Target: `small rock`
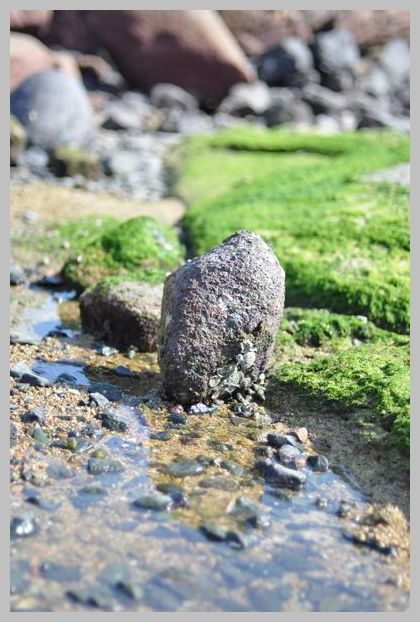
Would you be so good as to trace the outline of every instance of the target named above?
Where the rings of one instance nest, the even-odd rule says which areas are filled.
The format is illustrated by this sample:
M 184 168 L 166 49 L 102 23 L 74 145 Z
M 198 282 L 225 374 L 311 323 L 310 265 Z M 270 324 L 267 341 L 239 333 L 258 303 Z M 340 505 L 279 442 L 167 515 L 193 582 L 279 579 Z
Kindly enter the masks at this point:
M 42 428 L 38 427 L 34 427 L 32 431 L 32 436 L 36 442 L 46 446 L 50 445 L 51 442 L 49 438 L 42 429 Z
M 304 447 L 297 441 L 295 437 L 289 434 L 275 434 L 269 433 L 267 436 L 267 443 L 274 447 L 280 448 L 284 445 L 290 445 L 302 451 L 303 451 Z
M 221 526 L 213 524 L 208 524 L 201 525 L 200 530 L 209 540 L 216 541 L 220 542 L 226 540 L 227 535 L 229 530 Z
M 202 464 L 197 461 L 193 460 L 186 460 L 179 462 L 174 462 L 168 465 L 166 470 L 168 474 L 172 476 L 177 477 L 197 476 L 203 473 L 205 469 Z
M 263 114 L 270 104 L 270 90 L 265 82 L 258 81 L 250 84 L 243 83 L 234 85 L 230 90 L 229 93 L 219 106 L 218 111 L 227 114 L 237 115 L 242 117 L 253 114 L 258 115 Z
M 25 373 L 21 376 L 20 381 L 22 383 L 28 384 L 32 386 L 43 387 L 50 386 L 51 382 L 46 378 L 40 375 L 33 372 Z
M 88 461 L 87 469 L 90 474 L 95 475 L 99 475 L 107 473 L 119 473 L 124 471 L 124 466 L 119 461 L 111 459 L 91 458 Z
M 28 537 L 35 535 L 39 532 L 39 526 L 32 513 L 33 512 L 24 512 L 16 516 L 12 519 L 10 525 L 10 532 L 11 538 L 15 538 Z
M 99 348 L 98 353 L 106 357 L 111 356 L 115 354 L 118 354 L 118 350 L 109 346 L 105 345 L 104 345 Z
M 47 468 L 47 474 L 54 479 L 68 479 L 74 477 L 75 473 L 73 470 L 66 465 L 61 463 L 52 463 Z
M 142 495 L 134 501 L 134 505 L 143 509 L 146 509 L 160 511 L 166 511 L 171 509 L 173 502 L 171 496 L 165 494 L 157 493 L 147 494 Z
M 299 427 L 301 428 L 297 428 L 290 431 L 290 434 L 296 437 L 296 438 L 299 442 L 305 444 L 308 440 L 308 430 L 304 427 Z
M 286 466 L 294 467 L 302 456 L 301 452 L 298 448 L 288 444 L 284 445 L 278 450 L 277 455 L 278 458 L 281 463 Z M 302 466 L 304 466 L 305 462 L 304 460 Z
M 306 481 L 306 475 L 299 471 L 287 468 L 280 464 L 276 463 L 271 459 L 259 459 L 255 465 L 256 469 L 261 472 L 265 479 L 274 486 L 289 488 L 293 490 L 298 490 L 302 488 Z
M 198 100 L 192 95 L 180 87 L 174 84 L 160 83 L 153 86 L 150 93 L 150 103 L 158 108 L 171 108 L 175 107 L 185 111 L 198 110 Z
M 21 417 L 21 421 L 25 423 L 32 422 L 37 422 L 40 426 L 44 425 L 45 421 L 45 407 L 36 407 L 32 409 L 25 412 Z
M 211 477 L 200 480 L 199 486 L 203 488 L 211 488 L 228 491 L 234 491 L 238 489 L 238 483 L 233 480 L 221 477 L 213 476 Z
M 20 265 L 16 264 L 13 264 L 10 268 L 10 285 L 14 286 L 17 285 L 24 283 L 26 281 L 26 277 L 25 273 L 23 269 Z
M 98 180 L 103 174 L 102 164 L 99 157 L 96 153 L 80 148 L 69 147 L 60 145 L 54 149 L 50 156 L 49 166 L 53 173 L 58 177 L 72 177 L 80 175 L 88 179 Z
M 208 414 L 214 411 L 216 407 L 208 406 L 204 405 L 206 404 L 201 403 L 198 403 L 191 405 L 188 410 L 188 413 L 191 414 L 195 415 L 200 414 Z
M 325 456 L 321 455 L 313 455 L 307 457 L 306 463 L 313 471 L 318 472 L 324 472 L 328 471 L 329 466 L 328 464 L 328 460 Z
M 136 377 L 136 374 L 128 368 L 122 365 L 119 365 L 113 369 L 114 373 L 122 377 L 128 377 L 133 378 L 131 377 Z
M 13 366 L 10 371 L 10 374 L 12 377 L 20 379 L 24 374 L 28 374 L 32 373 L 32 371 L 28 364 L 26 362 L 20 361 Z
M 172 423 L 178 425 L 182 425 L 186 424 L 187 420 L 186 416 L 179 413 L 173 412 L 167 416 L 167 420 Z
M 48 561 L 41 564 L 40 569 L 40 573 L 46 580 L 51 581 L 61 582 L 65 583 L 80 580 L 81 576 L 80 568 L 79 566 L 75 566 L 59 564 L 55 562 Z
M 265 82 L 271 86 L 299 86 L 311 79 L 315 79 L 312 54 L 309 48 L 303 40 L 297 37 L 287 37 L 282 40 L 281 45 L 273 47 L 266 51 L 257 61 L 258 75 Z
M 107 409 L 110 405 L 110 401 L 103 395 L 97 392 L 93 392 L 95 393 L 89 393 L 89 397 L 90 401 L 94 403 L 96 405 L 101 409 Z
M 110 412 L 104 412 L 100 413 L 99 417 L 101 421 L 103 427 L 109 430 L 119 432 L 126 432 L 128 428 L 127 424 L 123 421 L 118 419 Z

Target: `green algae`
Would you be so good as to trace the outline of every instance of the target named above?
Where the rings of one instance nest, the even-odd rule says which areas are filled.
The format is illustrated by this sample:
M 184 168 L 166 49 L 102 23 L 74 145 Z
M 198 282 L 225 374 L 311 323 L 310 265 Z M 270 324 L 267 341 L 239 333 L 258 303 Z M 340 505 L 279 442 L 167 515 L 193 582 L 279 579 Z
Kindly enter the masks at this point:
M 287 282 L 286 301 L 288 305 L 328 308 L 339 313 L 363 314 L 380 326 L 405 333 L 409 331 L 409 192 L 407 188 L 359 181 L 361 174 L 409 159 L 409 145 L 406 137 L 387 132 L 367 132 L 328 136 L 297 134 L 277 131 L 235 130 L 208 138 L 191 139 L 186 148 L 179 187 L 191 204 L 183 222 L 193 253 L 201 254 L 238 229 L 247 229 L 258 232 L 273 249 L 286 271 Z
M 152 283 L 159 283 L 163 281 L 167 273 L 180 265 L 183 257 L 183 251 L 176 234 L 171 228 L 159 223 L 152 218 L 144 216 L 130 219 L 121 223 L 109 223 L 98 231 L 87 232 L 88 243 L 83 240 L 78 249 L 78 254 L 69 259 L 63 267 L 62 274 L 66 281 L 80 291 L 94 285 L 104 277 L 122 277 Z M 77 225 L 72 225 L 77 229 Z
M 310 363 L 286 363 L 277 365 L 273 370 L 270 382 L 272 395 L 276 393 L 276 387 L 284 385 L 295 388 L 308 399 L 314 399 L 339 412 L 363 410 L 362 420 L 383 423 L 389 428 L 388 442 L 405 453 L 409 451 L 410 427 L 409 409 L 410 405 L 410 387 L 409 346 L 408 339 L 398 336 L 394 345 L 388 341 L 364 344 L 323 357 L 319 357 Z

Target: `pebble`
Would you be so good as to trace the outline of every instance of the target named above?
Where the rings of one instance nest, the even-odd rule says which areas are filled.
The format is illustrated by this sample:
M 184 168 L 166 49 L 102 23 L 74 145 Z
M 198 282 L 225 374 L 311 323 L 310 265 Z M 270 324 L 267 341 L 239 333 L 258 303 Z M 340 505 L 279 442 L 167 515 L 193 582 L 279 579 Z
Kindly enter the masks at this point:
M 255 465 L 256 469 L 261 472 L 266 480 L 274 486 L 289 488 L 293 490 L 298 490 L 302 488 L 306 481 L 306 475 L 298 470 L 290 469 L 278 463 L 276 463 L 271 459 L 259 459 Z
M 173 424 L 182 425 L 186 424 L 187 420 L 186 416 L 182 414 L 176 412 L 172 412 L 167 416 L 167 420 Z
M 125 366 L 120 365 L 116 367 L 115 367 L 113 371 L 118 375 L 124 377 L 136 377 L 136 374 Z
M 24 373 L 20 378 L 20 382 L 31 385 L 31 386 L 42 387 L 50 386 L 51 382 L 46 378 L 40 375 L 33 372 L 28 373 Z
M 111 459 L 91 458 L 88 461 L 87 469 L 90 474 L 94 475 L 98 475 L 108 473 L 119 473 L 124 471 L 124 466 L 119 461 Z
M 220 463 L 220 467 L 239 477 L 241 477 L 245 475 L 246 471 L 244 468 L 235 462 L 230 460 L 222 460 Z
M 21 421 L 25 423 L 36 422 L 42 426 L 45 422 L 45 409 L 42 407 L 36 407 L 32 409 L 25 412 L 21 417 Z
M 197 476 L 203 473 L 205 469 L 202 464 L 195 460 L 187 460 L 179 462 L 174 462 L 168 465 L 166 470 L 168 474 L 172 476 L 177 477 Z
M 25 282 L 26 278 L 25 272 L 21 266 L 17 264 L 15 264 L 10 267 L 10 285 L 14 285 L 13 286 L 21 284 Z
M 306 462 L 311 469 L 316 472 L 324 472 L 328 471 L 329 466 L 328 464 L 328 460 L 325 456 L 321 455 L 317 455 L 313 456 L 308 456 Z
M 170 510 L 173 504 L 173 500 L 171 496 L 164 494 L 156 492 L 156 493 L 142 495 L 134 501 L 134 505 L 140 508 L 158 511 L 165 511 Z
M 40 567 L 40 573 L 46 580 L 66 583 L 67 582 L 77 581 L 81 579 L 81 575 L 79 566 L 73 565 L 66 565 L 60 564 L 53 562 L 48 561 L 41 564 Z
M 301 443 L 306 443 L 308 440 L 308 431 L 306 427 L 299 427 L 301 428 L 297 428 L 290 431 L 290 435 L 291 435 L 295 436 L 297 440 Z
M 50 441 L 51 442 L 49 438 L 43 430 L 39 427 L 34 427 L 31 433 L 32 437 L 36 442 L 46 446 L 50 445 Z
M 267 443 L 272 446 L 279 448 L 287 444 L 297 448 L 302 451 L 304 449 L 300 443 L 296 439 L 294 436 L 290 435 L 273 434 L 269 433 L 267 436 Z
M 109 430 L 119 432 L 126 432 L 128 428 L 127 424 L 125 422 L 118 419 L 110 412 L 103 412 L 105 413 L 100 413 L 99 417 L 101 421 L 103 427 Z
M 35 535 L 39 532 L 39 526 L 32 513 L 33 512 L 24 512 L 12 518 L 10 525 L 10 534 L 12 538 L 29 537 Z
M 100 409 L 105 409 L 110 406 L 110 402 L 107 397 L 106 397 L 100 393 L 96 392 L 92 392 L 94 393 L 89 393 L 89 395 L 90 401 L 97 405 Z
M 198 403 L 190 406 L 188 410 L 188 413 L 193 415 L 202 414 L 208 414 L 214 411 L 216 407 L 214 406 L 206 406 L 206 405 L 202 403 Z
M 176 506 L 181 507 L 188 507 L 188 500 L 186 495 L 181 487 L 171 483 L 166 482 L 158 485 L 157 488 L 158 490 L 166 495 L 170 496 Z
M 298 448 L 291 445 L 286 444 L 281 447 L 277 452 L 277 456 L 280 463 L 286 466 L 290 466 L 291 468 L 304 467 L 306 462 L 306 458 Z
M 152 432 L 150 435 L 150 439 L 152 440 L 167 441 L 171 438 L 172 434 L 168 431 L 164 431 Z
M 30 374 L 32 371 L 28 364 L 26 362 L 20 361 L 13 366 L 10 371 L 10 374 L 12 377 L 20 379 L 23 375 L 28 374 Z
M 116 354 L 118 354 L 118 350 L 115 348 L 106 345 L 102 345 L 98 350 L 98 353 L 106 357 Z
M 76 474 L 73 470 L 64 464 L 59 463 L 50 464 L 47 468 L 47 474 L 54 479 L 66 479 L 71 478 Z
M 200 480 L 199 486 L 203 488 L 213 488 L 221 490 L 230 491 L 235 491 L 238 487 L 238 483 L 233 480 L 221 477 L 214 476 Z

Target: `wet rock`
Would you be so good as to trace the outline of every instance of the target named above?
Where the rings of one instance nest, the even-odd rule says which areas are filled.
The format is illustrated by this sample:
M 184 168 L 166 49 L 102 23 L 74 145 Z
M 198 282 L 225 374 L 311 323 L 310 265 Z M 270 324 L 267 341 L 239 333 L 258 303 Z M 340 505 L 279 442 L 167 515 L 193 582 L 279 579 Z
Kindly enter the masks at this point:
M 115 417 L 113 413 L 109 412 L 104 412 L 99 414 L 100 419 L 103 427 L 109 430 L 117 432 L 126 432 L 128 428 L 127 424 L 123 421 Z
M 289 444 L 285 444 L 278 450 L 277 455 L 278 459 L 283 465 L 295 468 L 302 458 L 302 452 L 297 448 Z M 303 464 L 300 465 L 304 467 L 305 461 L 303 457 Z
M 100 585 L 94 585 L 83 588 L 70 590 L 66 592 L 67 596 L 72 600 L 87 606 L 100 608 L 106 611 L 113 611 L 114 607 L 114 599 L 109 587 Z
M 37 422 L 41 427 L 45 422 L 45 407 L 36 407 L 32 409 L 25 412 L 21 417 L 21 421 L 25 423 L 33 422 Z
M 260 237 L 250 232 L 241 231 L 228 238 L 220 245 L 212 249 L 206 254 L 187 263 L 169 276 L 165 282 L 160 333 L 159 359 L 164 389 L 170 398 L 184 404 L 188 404 L 220 397 L 231 396 L 236 393 L 255 394 L 255 386 L 261 383 L 273 346 L 273 342 L 283 310 L 284 294 L 284 272 L 273 253 Z
M 260 459 L 256 462 L 255 466 L 258 471 L 262 473 L 263 477 L 274 486 L 279 487 L 289 488 L 293 490 L 298 490 L 302 488 L 306 481 L 306 475 L 299 471 L 287 468 L 279 463 L 275 463 L 272 459 L 266 458 L 268 459 Z
M 227 491 L 234 491 L 238 489 L 238 483 L 233 480 L 221 477 L 213 476 L 200 480 L 199 486 L 203 488 L 212 488 Z
M 68 479 L 74 477 L 75 473 L 73 470 L 66 465 L 62 463 L 52 463 L 47 468 L 47 474 L 54 479 Z
M 100 285 L 84 293 L 80 300 L 80 307 L 82 324 L 84 328 L 98 335 L 114 346 L 124 348 L 134 345 L 142 352 L 156 351 L 157 345 L 162 294 L 162 287 L 158 285 L 154 286 L 133 281 L 123 281 L 105 286 Z
M 64 583 L 80 580 L 81 577 L 80 566 L 59 564 L 52 561 L 48 561 L 40 564 L 40 573 L 43 578 L 49 581 L 63 582 Z
M 88 472 L 93 475 L 99 475 L 107 473 L 119 473 L 124 471 L 124 467 L 121 462 L 112 459 L 98 458 L 89 458 L 88 462 L 87 467 Z
M 39 526 L 32 512 L 24 512 L 12 518 L 10 525 L 10 534 L 11 538 L 16 538 L 29 537 L 35 535 L 39 532 Z
M 145 509 L 159 511 L 165 511 L 170 510 L 173 504 L 172 497 L 168 495 L 156 492 L 155 493 L 147 494 L 142 495 L 134 501 L 134 505 L 140 508 Z
M 12 560 L 10 566 L 10 594 L 24 593 L 27 589 L 29 585 L 29 561 L 20 559 L 18 560 Z
M 246 469 L 237 463 L 231 460 L 221 460 L 220 463 L 220 467 L 235 475 L 239 477 L 243 477 L 246 473 Z
M 202 464 L 195 460 L 187 460 L 179 462 L 175 462 L 168 465 L 166 470 L 168 474 L 172 476 L 177 477 L 197 476 L 203 473 L 205 470 Z
M 89 394 L 90 403 L 91 401 L 101 409 L 107 409 L 110 405 L 110 401 L 105 396 L 98 392 L 94 392 Z
M 14 365 L 10 370 L 10 376 L 11 376 L 20 380 L 20 379 L 24 374 L 28 374 L 32 371 L 30 367 L 27 363 L 23 361 L 20 361 Z
M 269 107 L 271 99 L 270 94 L 270 90 L 265 82 L 258 81 L 250 84 L 239 84 L 235 85 L 230 89 L 229 93 L 219 106 L 218 111 L 224 113 L 243 117 L 251 114 L 260 115 Z
M 230 530 L 222 526 L 215 524 L 208 523 L 201 526 L 200 530 L 209 540 L 217 542 L 226 542 L 234 548 L 242 549 L 247 547 L 254 542 L 254 537 L 237 530 Z
M 54 512 L 60 507 L 61 503 L 57 501 L 54 501 L 41 495 L 37 490 L 33 489 L 25 489 L 24 494 L 25 501 L 43 510 L 50 512 Z
M 328 460 L 325 456 L 321 455 L 313 455 L 307 457 L 307 462 L 306 460 L 307 465 L 314 471 L 319 472 L 325 472 L 329 469 Z
M 183 489 L 179 486 L 171 483 L 166 482 L 164 483 L 158 484 L 157 489 L 166 495 L 169 495 L 173 501 L 175 506 L 180 507 L 188 507 L 188 499 Z
M 46 378 L 38 374 L 31 371 L 31 372 L 23 374 L 20 378 L 21 383 L 32 385 L 30 386 L 43 387 L 50 386 L 51 382 Z
M 185 425 L 187 421 L 187 417 L 186 416 L 179 413 L 170 413 L 167 418 L 167 421 L 177 425 Z
M 32 143 L 44 148 L 50 148 L 60 145 L 82 146 L 88 141 L 94 130 L 93 116 L 89 101 L 83 87 L 74 79 L 60 71 L 49 70 L 38 73 L 30 77 L 23 82 L 11 93 L 11 111 L 25 128 L 28 136 Z
M 254 528 L 267 528 L 270 523 L 269 517 L 265 514 L 263 514 L 257 504 L 244 496 L 241 496 L 237 498 L 228 506 L 227 513 L 236 517 L 250 526 Z
M 42 429 L 42 428 L 38 427 L 34 427 L 31 434 L 34 440 L 38 443 L 42 445 L 46 446 L 50 445 L 51 442 L 49 438 Z
M 212 440 L 208 442 L 208 446 L 215 450 L 216 451 L 223 453 L 225 453 L 233 450 L 233 445 L 230 443 L 215 441 Z
M 209 540 L 221 542 L 225 540 L 227 536 L 228 531 L 225 527 L 213 524 L 208 523 L 201 526 L 200 530 Z
M 13 264 L 10 268 L 10 285 L 18 285 L 23 283 L 26 281 L 26 277 L 25 272 L 21 266 L 17 264 Z
M 175 84 L 161 83 L 153 86 L 150 93 L 150 103 L 158 108 L 171 108 L 175 107 L 185 111 L 190 111 L 198 109 L 198 100 L 191 94 Z
M 290 445 L 302 451 L 304 449 L 302 445 L 297 441 L 295 437 L 289 434 L 278 434 L 269 433 L 267 436 L 267 443 L 271 446 L 275 447 L 280 448 L 285 445 Z
M 151 440 L 168 441 L 172 436 L 172 435 L 169 431 L 166 430 L 162 431 L 153 432 L 149 435 Z

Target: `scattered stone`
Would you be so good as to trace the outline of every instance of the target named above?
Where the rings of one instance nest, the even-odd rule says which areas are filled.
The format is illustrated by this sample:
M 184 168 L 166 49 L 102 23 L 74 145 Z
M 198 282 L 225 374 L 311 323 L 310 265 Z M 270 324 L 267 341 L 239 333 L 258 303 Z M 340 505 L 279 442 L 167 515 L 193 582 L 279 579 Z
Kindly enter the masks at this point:
M 228 452 L 233 450 L 233 445 L 230 443 L 222 442 L 218 441 L 210 440 L 207 445 L 216 451 L 224 453 Z
M 244 476 L 246 472 L 245 468 L 235 462 L 231 460 L 223 460 L 221 461 L 220 462 L 220 467 L 235 475 L 239 477 L 243 477 Z
M 109 412 L 104 412 L 99 414 L 100 419 L 103 427 L 109 430 L 117 432 L 126 432 L 128 428 L 127 424 L 123 421 L 115 417 L 113 413 Z
M 179 413 L 173 412 L 167 416 L 167 420 L 172 423 L 176 425 L 185 425 L 187 421 L 187 417 L 184 415 Z
M 26 276 L 24 271 L 22 267 L 21 266 L 17 264 L 13 264 L 10 268 L 10 285 L 15 286 L 15 285 L 19 285 L 25 282 L 26 280 Z
M 122 377 L 128 377 L 133 378 L 131 377 L 136 377 L 136 374 L 128 368 L 122 365 L 119 365 L 113 369 L 114 373 Z
M 156 492 L 152 494 L 146 494 L 142 495 L 134 501 L 134 505 L 140 508 L 145 509 L 160 511 L 166 511 L 170 510 L 173 504 L 173 500 L 171 496 Z
M 166 482 L 158 485 L 157 488 L 158 490 L 166 495 L 169 495 L 173 501 L 175 506 L 180 507 L 188 507 L 188 500 L 186 494 L 180 486 L 170 483 Z
M 298 448 L 288 444 L 281 446 L 277 453 L 277 456 L 280 462 L 284 465 L 293 468 L 297 467 L 298 464 L 303 467 L 305 464 L 305 459 L 302 455 L 302 452 Z
M 269 433 L 267 436 L 267 443 L 271 446 L 275 447 L 280 448 L 285 445 L 290 445 L 302 451 L 304 450 L 304 447 L 297 441 L 295 437 L 290 434 L 275 434 Z
M 111 356 L 115 354 L 118 354 L 118 350 L 109 346 L 105 345 L 104 345 L 99 348 L 98 353 L 106 357 Z
M 389 77 L 393 86 L 397 88 L 401 86 L 406 79 L 410 77 L 410 48 L 408 42 L 403 39 L 396 38 L 389 40 L 383 48 L 379 56 L 379 63 Z
M 26 362 L 20 361 L 13 366 L 10 371 L 11 376 L 20 380 L 23 375 L 32 373 L 32 371 L 30 367 Z
M 169 431 L 165 430 L 163 431 L 153 432 L 149 435 L 151 440 L 168 441 L 172 436 L 172 435 Z
M 267 458 L 268 459 L 260 459 L 256 462 L 255 466 L 258 471 L 261 472 L 265 479 L 274 486 L 288 488 L 294 490 L 298 490 L 302 488 L 306 481 L 306 475 L 299 471 L 287 468 L 280 464 L 275 462 L 271 459 Z
M 43 430 L 39 427 L 34 427 L 31 434 L 35 441 L 40 444 L 46 446 L 50 445 L 51 442 L 49 438 Z
M 184 404 L 221 397 L 231 396 L 238 393 L 255 395 L 255 387 L 263 381 L 263 375 L 273 348 L 273 342 L 283 310 L 284 292 L 284 272 L 273 253 L 258 235 L 241 230 L 207 253 L 187 263 L 169 276 L 165 283 L 162 307 L 159 359 L 164 389 L 169 398 Z
M 325 497 L 319 496 L 315 501 L 315 505 L 320 509 L 325 509 L 328 505 L 328 499 Z
M 66 465 L 61 463 L 52 463 L 47 468 L 47 474 L 54 479 L 68 479 L 74 477 L 75 473 L 73 470 Z
M 103 174 L 102 165 L 99 156 L 95 153 L 85 149 L 65 146 L 60 145 L 54 149 L 50 156 L 49 163 L 50 168 L 57 177 L 72 177 L 80 175 L 88 179 L 99 179 Z
M 271 86 L 300 86 L 310 79 L 316 79 L 311 51 L 304 41 L 297 37 L 287 37 L 282 40 L 281 45 L 273 47 L 266 51 L 257 61 L 258 74 L 261 79 Z
M 80 567 L 76 566 L 59 564 L 55 562 L 49 561 L 41 564 L 40 569 L 40 573 L 46 580 L 66 583 L 74 581 L 79 581 L 81 577 Z
M 28 537 L 35 535 L 39 532 L 39 526 L 32 513 L 33 512 L 24 512 L 12 518 L 10 525 L 10 534 L 11 538 L 15 538 Z
M 119 473 L 124 471 L 124 466 L 119 461 L 111 459 L 99 458 L 89 458 L 88 462 L 87 467 L 88 472 L 93 475 L 99 475 L 107 473 Z
M 157 346 L 162 294 L 162 285 L 153 285 L 127 280 L 105 286 L 100 284 L 93 289 L 87 291 L 80 297 L 80 307 L 82 324 L 84 328 L 93 332 L 114 346 L 123 349 L 134 345 L 142 352 L 150 352 L 156 350 Z
M 239 84 L 235 85 L 230 89 L 229 93 L 219 106 L 218 110 L 223 113 L 244 117 L 248 115 L 259 115 L 264 113 L 269 106 L 271 101 L 270 94 L 270 90 L 265 82 L 258 81 L 250 84 Z
M 40 426 L 44 425 L 45 421 L 45 407 L 36 407 L 32 409 L 25 412 L 21 417 L 21 421 L 25 423 L 33 422 L 37 422 Z
M 150 93 L 150 103 L 158 108 L 171 108 L 175 107 L 185 111 L 192 111 L 198 109 L 198 100 L 192 95 L 185 90 L 174 84 L 164 83 L 160 83 L 153 86 Z
M 213 476 L 200 480 L 199 486 L 203 488 L 211 488 L 228 491 L 234 491 L 238 489 L 238 483 L 233 480 L 221 477 Z
M 313 455 L 307 457 L 306 463 L 313 471 L 318 472 L 324 472 L 328 471 L 329 466 L 328 464 L 328 460 L 325 456 L 321 455 Z
M 168 474 L 174 477 L 178 477 L 197 476 L 203 473 L 205 469 L 202 464 L 195 460 L 187 460 L 179 462 L 174 462 L 168 465 L 166 469 Z
M 212 406 L 206 406 L 205 404 L 201 403 L 197 403 L 192 405 L 188 408 L 188 413 L 193 415 L 202 414 L 208 414 L 214 411 L 216 407 Z
M 220 542 L 225 541 L 228 533 L 227 529 L 221 526 L 213 524 L 208 523 L 201 526 L 200 530 L 209 540 L 216 541 Z
M 59 145 L 66 145 L 81 146 L 88 141 L 94 129 L 93 116 L 89 101 L 82 85 L 77 81 L 61 71 L 49 70 L 34 74 L 20 84 L 11 94 L 11 111 L 25 128 L 29 139 L 35 145 L 45 148 L 50 148 Z
M 50 386 L 51 382 L 46 378 L 42 376 L 31 371 L 30 373 L 24 373 L 20 378 L 20 383 L 28 384 L 32 386 L 43 387 Z
M 289 434 L 296 437 L 296 438 L 299 442 L 303 444 L 307 442 L 309 437 L 308 435 L 308 431 L 305 427 L 302 427 L 291 430 Z
M 92 402 L 100 408 L 106 410 L 110 405 L 111 404 L 109 400 L 103 395 L 97 392 L 93 392 L 95 393 L 89 393 L 89 398 L 91 402 Z
M 345 90 L 353 86 L 353 70 L 360 56 L 360 52 L 357 44 L 351 32 L 344 30 L 334 29 L 330 31 L 317 33 L 314 44 L 314 54 L 317 66 L 321 72 L 325 85 L 335 91 L 340 90 Z

